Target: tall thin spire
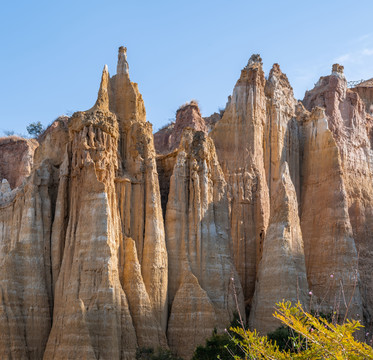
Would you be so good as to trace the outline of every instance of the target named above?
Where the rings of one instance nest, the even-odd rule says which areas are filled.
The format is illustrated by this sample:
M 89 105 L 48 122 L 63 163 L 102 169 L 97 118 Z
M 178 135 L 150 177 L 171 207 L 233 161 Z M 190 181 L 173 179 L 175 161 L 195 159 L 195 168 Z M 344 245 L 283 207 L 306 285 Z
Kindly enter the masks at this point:
M 109 74 L 107 65 L 105 65 L 102 74 L 101 82 L 95 107 L 104 110 L 109 110 L 109 96 L 108 92 L 109 80 Z
M 117 74 L 129 74 L 129 68 L 127 60 L 127 48 L 123 46 L 120 46 L 118 50 L 118 57 L 117 70 Z

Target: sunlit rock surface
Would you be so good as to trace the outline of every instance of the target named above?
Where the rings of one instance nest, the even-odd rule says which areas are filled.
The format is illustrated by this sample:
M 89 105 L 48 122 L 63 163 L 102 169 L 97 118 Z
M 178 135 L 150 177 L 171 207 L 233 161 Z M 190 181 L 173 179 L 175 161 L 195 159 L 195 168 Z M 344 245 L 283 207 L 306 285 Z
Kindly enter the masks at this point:
M 111 77 L 105 65 L 96 103 L 91 109 L 56 119 L 38 139 L 28 140 L 13 136 L 0 138 L 0 359 L 134 359 L 137 349 L 143 347 L 168 348 L 185 359 L 190 359 L 196 346 L 203 343 L 216 327 L 219 332 L 229 325 L 234 311 L 239 310 L 250 326 L 265 334 L 279 326 L 271 315 L 277 302 L 282 300 L 299 301 L 309 310 L 336 314 L 340 321 L 349 318 L 361 319 L 370 332 L 373 325 L 372 245 L 373 241 L 373 118 L 368 112 L 369 90 L 348 89 L 342 65 L 334 64 L 331 75 L 321 78 L 301 103 L 294 98 L 292 87 L 277 63 L 265 78 L 260 55 L 253 55 L 242 71 L 224 110 L 203 119 L 196 101 L 185 104 L 176 113 L 176 121 L 156 134 L 157 154 L 151 124 L 146 121 L 145 105 L 136 83 L 130 81 L 126 47 L 119 47 L 117 74 Z

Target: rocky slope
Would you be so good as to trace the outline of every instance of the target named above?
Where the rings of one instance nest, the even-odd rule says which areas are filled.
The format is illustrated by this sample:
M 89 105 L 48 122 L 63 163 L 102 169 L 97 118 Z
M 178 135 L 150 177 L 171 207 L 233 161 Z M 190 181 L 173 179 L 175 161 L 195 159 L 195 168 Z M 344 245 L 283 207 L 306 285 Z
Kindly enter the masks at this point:
M 295 99 L 289 80 L 275 63 L 266 80 L 259 55 L 253 55 L 236 83 L 225 110 L 203 119 L 196 102 L 187 103 L 178 110 L 175 123 L 152 135 L 152 125 L 147 122 L 144 102 L 136 84 L 130 81 L 125 47 L 120 47 L 118 56 L 117 74 L 111 77 L 105 66 L 96 103 L 92 108 L 55 121 L 37 141 L 11 137 L 0 139 L 0 355 L 4 359 L 135 359 L 136 349 L 143 347 L 166 347 L 186 359 L 191 358 L 195 347 L 209 337 L 214 328 L 223 331 L 237 308 L 252 327 L 263 333 L 274 330 L 279 324 L 271 317 L 276 302 L 283 300 L 300 301 L 307 307 L 327 314 L 335 311 L 340 320 L 351 317 L 361 319 L 370 331 L 373 327 L 372 235 L 373 231 L 373 120 L 358 92 L 348 89 L 341 65 L 334 64 L 331 76 L 322 77 L 301 103 Z

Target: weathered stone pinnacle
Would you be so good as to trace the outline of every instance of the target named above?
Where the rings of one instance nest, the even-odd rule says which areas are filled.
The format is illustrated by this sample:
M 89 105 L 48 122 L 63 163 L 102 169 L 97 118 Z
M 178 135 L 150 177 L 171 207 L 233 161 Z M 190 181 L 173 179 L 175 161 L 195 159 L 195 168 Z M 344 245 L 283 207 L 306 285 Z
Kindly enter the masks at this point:
M 117 70 L 117 74 L 129 74 L 129 68 L 127 60 L 127 48 L 123 46 L 120 46 L 118 50 L 118 57 Z
M 261 54 L 253 54 L 250 58 L 247 65 L 248 70 L 249 68 L 258 67 L 259 65 L 262 66 L 262 59 L 260 55 Z

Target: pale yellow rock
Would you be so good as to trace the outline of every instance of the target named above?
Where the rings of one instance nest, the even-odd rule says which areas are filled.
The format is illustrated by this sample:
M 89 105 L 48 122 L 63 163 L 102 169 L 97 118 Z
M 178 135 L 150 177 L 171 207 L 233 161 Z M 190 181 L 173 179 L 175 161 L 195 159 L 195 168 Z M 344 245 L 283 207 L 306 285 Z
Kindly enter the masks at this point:
M 203 345 L 206 338 L 210 337 L 213 331 L 216 326 L 217 318 L 213 305 L 207 294 L 200 286 L 196 277 L 191 272 L 187 272 L 181 281 L 181 285 L 176 294 L 172 305 L 167 334 L 170 347 L 174 350 L 176 354 L 184 359 L 191 359 L 196 346 Z
M 144 102 L 136 84 L 130 81 L 125 47 L 120 47 L 117 74 L 111 78 L 105 66 L 96 105 L 88 111 L 75 113 L 71 118 L 59 117 L 36 141 L 10 137 L 0 140 L 0 359 L 134 359 L 137 347 L 169 347 L 186 359 L 190 358 L 196 346 L 203 343 L 215 327 L 220 331 L 228 325 L 237 302 L 242 315 L 251 308 L 250 325 L 264 333 L 277 327 L 271 316 L 275 302 L 285 299 L 310 304 L 312 310 L 328 313 L 337 309 L 339 316 L 363 319 L 369 332 L 373 325 L 372 235 L 373 231 L 373 119 L 365 114 L 364 104 L 355 92 L 348 90 L 342 66 L 334 64 L 332 75 L 321 79 L 303 101 L 310 113 L 297 103 L 285 74 L 275 63 L 266 81 L 259 56 L 253 56 L 243 70 L 225 110 L 203 121 L 195 103 L 182 108 L 186 123 L 199 124 L 204 132 L 185 130 L 179 149 L 157 158 L 158 172 L 151 125 L 147 122 Z M 183 126 L 179 124 L 174 146 L 178 145 Z M 206 121 L 212 137 L 206 135 Z M 312 298 L 307 298 L 307 289 L 313 292 Z
M 308 289 L 302 234 L 298 213 L 298 205 L 296 192 L 289 173 L 288 163 L 284 162 L 280 170 L 280 178 L 272 185 L 273 201 L 271 201 L 271 215 L 263 247 L 263 253 L 259 267 L 254 297 L 250 315 L 250 327 L 264 334 L 277 329 L 281 324 L 273 315 L 276 304 L 282 301 L 290 301 L 294 304 L 301 302 L 306 310 L 309 304 Z
M 42 359 L 52 322 L 53 299 L 52 295 L 50 269 L 50 253 L 51 201 L 48 190 L 51 183 L 52 166 L 46 161 L 42 166 L 34 171 L 26 185 L 18 190 L 15 199 L 11 199 L 9 203 L 0 204 L 0 346 L 0 359 Z
M 119 134 L 116 116 L 108 110 L 108 98 L 105 89 L 108 83 L 108 73 L 105 68 L 103 75 L 97 103 L 91 110 L 74 114 L 69 123 L 70 138 L 72 143 L 71 174 L 69 210 L 64 252 L 56 286 L 52 329 L 43 359 L 83 358 L 88 359 L 133 359 L 137 345 L 136 334 L 132 322 L 127 300 L 120 281 L 118 261 L 121 238 L 121 227 L 115 189 L 115 178 L 118 165 L 117 146 Z
M 228 194 L 230 209 L 230 223 L 233 246 L 234 261 L 243 288 L 246 303 L 250 304 L 255 288 L 256 271 L 261 255 L 261 249 L 268 223 L 269 215 L 269 196 L 264 165 L 263 145 L 264 130 L 266 118 L 265 80 L 261 60 L 258 55 L 253 55 L 250 59 L 248 64 L 241 72 L 241 76 L 236 84 L 223 116 L 221 120 L 217 122 L 210 135 L 214 142 L 219 160 L 228 185 Z
M 126 57 L 126 48 L 120 46 L 118 56 L 117 74 L 110 79 L 110 87 L 108 91 L 110 102 L 110 107 L 116 114 L 118 119 L 120 136 L 120 146 L 119 151 L 121 159 L 119 166 L 119 176 L 117 180 L 117 188 L 119 203 L 124 235 L 131 238 L 135 241 L 143 279 L 147 291 L 157 319 L 161 324 L 163 331 L 166 331 L 168 314 L 167 293 L 168 275 L 167 254 L 161 204 L 155 152 L 151 124 L 147 122 L 144 104 L 136 83 L 132 83 L 129 78 L 128 64 Z
M 137 257 L 137 253 L 134 240 L 130 238 L 126 238 L 124 242 L 125 253 L 124 256 L 124 272 L 123 277 L 124 285 L 124 289 L 128 298 L 129 306 L 134 325 L 136 332 L 137 340 L 139 347 L 156 347 L 160 346 L 167 349 L 167 340 L 165 334 L 162 329 L 153 312 L 153 308 L 144 284 L 141 272 L 141 267 Z
M 328 124 L 339 151 L 346 199 L 348 208 L 348 214 L 358 255 L 359 262 L 357 267 L 354 259 L 349 260 L 351 265 L 347 269 L 348 274 L 351 270 L 351 266 L 358 270 L 360 280 L 359 284 L 364 308 L 364 321 L 369 331 L 373 331 L 373 290 L 372 255 L 371 246 L 373 238 L 373 175 L 372 168 L 373 158 L 371 134 L 367 133 L 368 127 L 364 103 L 356 93 L 347 88 L 347 82 L 343 73 L 343 67 L 335 63 L 332 70 L 332 75 L 320 78 L 314 89 L 306 93 L 304 101 L 307 110 L 317 106 L 324 107 Z
M 54 217 L 51 236 L 51 254 L 52 276 L 52 289 L 54 290 L 59 275 L 64 251 L 68 214 L 69 198 L 68 194 L 69 180 L 69 156 L 68 145 L 66 144 L 66 148 L 62 164 L 60 165 L 58 177 L 59 181 L 55 209 Z
M 356 248 L 349 217 L 347 196 L 343 176 L 343 169 L 339 150 L 330 130 L 325 112 L 320 108 L 315 108 L 312 113 L 303 119 L 302 129 L 304 142 L 303 146 L 302 179 L 301 187 L 302 191 L 301 222 L 304 243 L 307 274 L 310 291 L 317 297 L 314 301 L 312 306 L 314 310 L 329 314 L 337 310 L 343 319 L 347 309 L 347 305 L 351 302 L 349 307 L 350 315 L 354 318 L 362 318 L 362 302 L 359 289 L 359 282 L 357 268 L 358 254 Z
M 181 304 L 173 305 L 176 299 L 186 277 L 191 278 L 189 274 L 193 274 L 214 310 L 216 318 L 208 320 L 220 330 L 229 325 L 233 312 L 237 310 L 234 292 L 236 292 L 237 300 L 240 310 L 244 316 L 244 306 L 241 286 L 231 256 L 228 203 L 225 180 L 217 159 L 213 142 L 204 132 L 198 132 L 188 128 L 184 131 L 180 144 L 173 173 L 171 177 L 166 214 L 166 230 L 167 248 L 169 256 L 169 299 L 172 304 L 170 319 L 181 316 L 173 313 L 174 309 L 180 310 Z M 192 354 L 195 346 L 205 339 L 199 336 L 197 344 L 193 332 L 200 325 L 195 320 L 194 308 L 186 305 L 183 316 L 189 320 L 181 327 L 174 321 L 168 323 L 168 334 L 177 334 L 183 338 L 184 343 L 182 353 L 188 348 L 188 355 Z M 170 341 L 170 347 L 177 352 L 181 351 L 178 342 Z M 235 291 L 232 279 L 235 279 Z M 174 325 L 178 328 L 176 332 Z
M 300 194 L 300 183 L 299 156 L 300 152 L 299 141 L 299 129 L 295 114 L 295 110 L 297 102 L 294 97 L 292 89 L 285 74 L 281 72 L 280 68 L 278 64 L 274 64 L 270 72 L 266 85 L 265 90 L 267 101 L 266 107 L 267 116 L 265 128 L 264 145 L 264 157 L 267 180 L 271 202 L 276 200 L 277 196 L 274 188 L 280 179 L 281 175 L 280 169 L 286 161 L 287 162 L 293 184 L 295 188 L 298 201 Z
M 151 136 L 151 126 L 143 121 L 137 110 L 142 100 L 135 87 L 129 80 L 128 72 L 122 72 L 110 80 L 107 68 L 105 66 L 96 105 L 88 111 L 75 113 L 69 121 L 70 143 L 65 148 L 65 154 L 59 170 L 59 183 L 55 216 L 52 235 L 52 272 L 55 291 L 54 321 L 44 358 L 84 358 L 133 359 L 137 346 L 167 347 L 165 332 L 167 321 L 167 257 L 154 149 Z M 119 64 L 126 59 L 120 56 L 118 68 L 125 64 Z M 115 109 L 122 118 L 116 118 Z M 102 319 L 106 319 L 106 325 L 101 324 Z M 118 148 L 124 141 L 126 146 Z M 139 100 L 133 102 L 133 96 Z M 133 236 L 135 241 L 128 237 Z

